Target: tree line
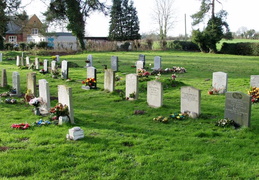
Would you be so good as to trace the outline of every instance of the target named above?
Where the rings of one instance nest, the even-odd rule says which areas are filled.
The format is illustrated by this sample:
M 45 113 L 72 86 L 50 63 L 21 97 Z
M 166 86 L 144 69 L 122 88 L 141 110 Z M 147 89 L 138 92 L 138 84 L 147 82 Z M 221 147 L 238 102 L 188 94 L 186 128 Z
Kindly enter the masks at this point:
M 112 6 L 110 7 L 98 0 L 52 0 L 49 5 L 46 12 L 44 14 L 48 25 L 54 22 L 66 23 L 66 28 L 72 32 L 77 38 L 83 51 L 86 48 L 84 40 L 86 23 L 86 18 L 90 16 L 91 12 L 98 11 L 110 16 L 109 29 L 109 34 L 108 38 L 113 41 L 119 41 L 136 40 L 141 39 L 138 15 L 135 7 L 134 6 L 133 0 L 112 0 Z M 193 19 L 193 29 L 191 37 L 192 42 L 196 43 L 202 52 L 210 52 L 217 53 L 216 45 L 222 38 L 229 39 L 233 39 L 233 33 L 231 32 L 227 22 L 226 23 L 227 12 L 222 9 L 218 12 L 214 12 L 217 4 L 222 4 L 221 0 L 200 0 L 201 3 L 199 11 L 191 16 Z M 162 45 L 166 45 L 165 39 L 166 40 L 168 31 L 174 28 L 175 18 L 175 12 L 173 8 L 174 4 L 174 0 L 155 0 L 155 4 L 153 17 L 154 21 L 158 26 L 158 31 L 159 39 Z M 22 0 L 0 0 L 0 16 L 4 18 L 0 23 L 0 49 L 3 47 L 4 35 L 6 31 L 6 25 L 9 19 L 7 18 L 11 15 L 14 15 L 15 9 L 19 9 Z M 199 23 L 207 21 L 207 25 L 201 31 L 199 28 L 195 28 Z M 242 36 L 251 37 L 251 33 L 256 34 L 251 31 L 247 31 L 247 33 Z

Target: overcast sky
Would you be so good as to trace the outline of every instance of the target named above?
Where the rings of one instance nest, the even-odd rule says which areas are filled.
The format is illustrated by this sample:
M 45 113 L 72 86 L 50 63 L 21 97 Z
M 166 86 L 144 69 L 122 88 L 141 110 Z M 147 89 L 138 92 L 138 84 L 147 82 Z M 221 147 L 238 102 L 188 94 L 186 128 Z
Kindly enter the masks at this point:
M 217 8 L 222 8 L 228 12 L 228 16 L 227 21 L 229 25 L 232 32 L 236 32 L 240 27 L 245 27 L 248 29 L 254 29 L 259 32 L 259 25 L 257 19 L 259 16 L 259 0 L 221 0 L 222 5 L 217 4 Z M 184 35 L 185 29 L 185 23 L 184 18 L 186 13 L 187 34 L 190 34 L 192 29 L 191 23 L 193 22 L 190 16 L 195 13 L 199 10 L 200 2 L 199 0 L 175 0 L 174 7 L 176 11 L 175 15 L 177 18 L 177 22 L 174 28 L 169 31 L 168 35 L 174 36 L 178 36 L 180 34 Z M 157 26 L 152 20 L 152 12 L 154 8 L 154 0 L 133 0 L 135 6 L 137 10 L 140 23 L 140 33 L 148 33 L 153 32 L 157 30 Z M 109 16 L 105 17 L 105 16 L 99 13 L 93 13 L 87 21 L 86 27 L 86 31 L 88 36 L 107 36 L 109 27 Z M 28 15 L 36 14 L 42 21 L 45 17 L 40 14 L 46 10 L 46 5 L 40 0 L 22 0 L 23 5 L 29 4 L 26 8 Z M 100 0 L 102 1 L 106 1 L 108 5 L 111 5 L 111 0 Z

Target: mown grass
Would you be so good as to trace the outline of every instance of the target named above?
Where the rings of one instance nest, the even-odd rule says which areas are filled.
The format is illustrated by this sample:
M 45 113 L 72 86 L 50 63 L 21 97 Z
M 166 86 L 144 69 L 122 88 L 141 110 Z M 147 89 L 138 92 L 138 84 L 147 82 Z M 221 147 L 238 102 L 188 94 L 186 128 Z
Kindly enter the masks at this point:
M 212 72 L 221 71 L 228 73 L 229 80 L 228 91 L 240 91 L 246 93 L 249 88 L 250 76 L 258 74 L 259 60 L 254 56 L 239 56 L 167 51 L 144 52 L 91 52 L 94 58 L 94 65 L 97 69 L 98 83 L 98 89 L 87 91 L 81 89 L 81 81 L 86 77 L 85 60 L 88 54 L 82 54 L 60 57 L 79 64 L 80 68 L 71 68 L 69 76 L 73 81 L 69 82 L 59 79 L 52 79 L 49 74 L 44 75 L 37 73 L 37 79 L 45 79 L 49 82 L 51 97 L 57 97 L 57 85 L 62 84 L 72 87 L 75 118 L 76 125 L 69 124 L 61 126 L 52 125 L 40 127 L 34 127 L 23 131 L 10 128 L 11 124 L 25 122 L 32 123 L 41 118 L 46 121 L 47 117 L 38 117 L 33 114 L 29 105 L 20 103 L 16 105 L 0 103 L 1 111 L 0 122 L 0 178 L 6 179 L 150 179 L 259 179 L 259 149 L 258 145 L 259 125 L 258 119 L 259 113 L 257 104 L 252 106 L 251 127 L 247 128 L 243 127 L 239 129 L 215 127 L 215 122 L 224 117 L 225 95 L 208 95 L 207 91 L 211 88 L 212 79 Z M 199 119 L 172 120 L 167 124 L 155 122 L 151 119 L 160 115 L 167 116 L 171 113 L 180 112 L 180 86 L 174 87 L 164 83 L 164 103 L 163 107 L 155 109 L 148 106 L 146 102 L 146 82 L 140 82 L 140 93 L 139 100 L 135 101 L 121 100 L 117 91 L 112 93 L 103 91 L 103 65 L 107 64 L 110 68 L 110 58 L 114 55 L 119 57 L 119 72 L 115 73 L 123 79 L 117 83 L 116 90 L 125 91 L 125 74 L 134 73 L 135 69 L 131 67 L 141 53 L 146 55 L 146 63 L 148 67 L 151 62 L 153 68 L 153 58 L 158 55 L 162 57 L 163 68 L 178 66 L 187 68 L 187 74 L 177 74 L 177 79 L 181 84 L 195 87 L 202 90 L 201 105 L 202 114 Z M 18 71 L 21 75 L 22 92 L 26 92 L 26 74 L 32 70 L 20 70 L 15 65 L 15 60 L 1 62 L 0 69 L 7 68 L 8 84 L 11 84 L 11 75 L 13 71 Z M 69 141 L 65 139 L 68 129 L 75 126 L 81 127 L 85 133 L 85 138 L 77 141 Z M 160 77 L 163 82 L 170 78 L 171 74 L 164 74 Z M 135 115 L 134 110 L 142 110 L 146 113 L 142 115 Z M 58 100 L 52 100 L 52 107 L 56 104 Z M 0 88 L 0 93 L 9 90 Z M 51 57 L 39 57 L 42 59 Z

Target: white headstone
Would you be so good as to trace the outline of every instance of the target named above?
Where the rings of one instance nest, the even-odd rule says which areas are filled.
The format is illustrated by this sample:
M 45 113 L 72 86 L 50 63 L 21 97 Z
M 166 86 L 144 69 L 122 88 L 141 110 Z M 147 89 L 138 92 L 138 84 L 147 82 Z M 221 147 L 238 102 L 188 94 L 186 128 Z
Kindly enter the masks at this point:
M 45 72 L 48 72 L 49 62 L 46 58 L 44 61 L 43 68 Z
M 60 60 L 60 56 L 58 55 L 56 55 L 56 61 L 59 62 Z
M 72 98 L 72 88 L 68 87 L 67 87 L 64 85 L 58 85 L 58 102 L 64 105 L 67 105 L 69 110 L 69 115 L 70 121 L 73 125 L 74 123 L 74 112 Z
M 126 94 L 125 94 L 127 99 L 131 100 L 135 100 L 138 99 L 138 78 L 137 74 L 130 74 L 126 75 Z
M 143 69 L 144 68 L 144 64 L 143 61 L 137 61 L 136 64 L 136 72 L 137 74 L 139 69 Z
M 30 64 L 30 59 L 27 55 L 26 60 L 26 66 L 29 66 Z
M 54 60 L 52 61 L 51 62 L 51 71 L 55 71 L 56 69 L 56 62 L 58 62 Z
M 225 96 L 226 96 L 225 103 L 225 118 L 227 118 L 234 121 L 238 124 L 242 126 L 246 126 L 249 127 L 250 125 L 251 107 L 251 97 L 248 95 L 241 92 L 227 92 Z
M 35 69 L 38 70 L 40 69 L 39 57 L 38 59 L 36 56 L 35 61 Z
M 111 69 L 105 69 L 104 80 L 104 90 L 108 90 L 109 92 L 113 92 L 115 88 L 115 72 Z
M 3 60 L 3 55 L 4 54 L 0 53 L 0 62 L 4 61 Z
M 27 91 L 28 89 L 32 91 L 31 92 L 35 97 L 37 93 L 36 84 L 36 73 L 34 72 L 32 73 L 28 73 L 27 76 Z
M 155 56 L 154 59 L 154 68 L 152 69 L 156 70 L 161 68 L 161 57 L 159 56 Z
M 22 95 L 21 94 L 20 83 L 20 76 L 18 72 L 13 72 L 12 77 L 12 83 L 13 89 L 17 90 L 16 91 L 15 95 L 18 96 Z
M 17 56 L 16 59 L 16 65 L 19 66 L 21 65 L 20 58 L 20 56 Z
M 62 61 L 61 70 L 61 78 L 64 79 L 68 79 L 68 71 L 69 73 L 68 61 L 64 60 Z
M 118 57 L 116 56 L 112 56 L 111 59 L 111 69 L 114 71 L 118 71 Z
M 87 78 L 95 78 L 96 80 L 96 68 L 94 67 L 87 67 Z
M 251 75 L 250 80 L 250 86 L 253 87 L 259 87 L 259 75 Z
M 93 66 L 93 56 L 91 54 L 87 56 L 87 61 L 86 59 L 87 63 L 86 61 L 86 67 L 90 67 Z
M 213 89 L 217 91 L 219 94 L 223 94 L 227 92 L 228 78 L 228 77 L 227 73 L 221 72 L 213 72 L 213 78 L 212 85 Z
M 39 97 L 41 97 L 44 103 L 47 110 L 51 109 L 50 108 L 50 93 L 49 86 L 48 82 L 44 79 L 40 79 L 39 82 Z
M 192 114 L 194 113 L 198 115 L 196 116 L 199 116 L 201 111 L 201 90 L 195 88 L 190 86 L 185 86 L 181 87 L 181 113 L 182 113 L 188 112 Z
M 163 104 L 163 87 L 161 82 L 155 80 L 153 81 L 149 81 L 147 84 L 147 102 L 149 106 L 157 108 L 161 107 Z

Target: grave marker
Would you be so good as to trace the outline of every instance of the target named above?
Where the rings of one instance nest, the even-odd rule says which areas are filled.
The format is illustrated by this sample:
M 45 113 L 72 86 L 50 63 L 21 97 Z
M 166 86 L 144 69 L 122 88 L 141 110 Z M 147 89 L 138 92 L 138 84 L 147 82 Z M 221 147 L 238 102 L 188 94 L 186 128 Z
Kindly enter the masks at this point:
M 51 71 L 55 71 L 56 69 L 56 62 L 58 62 L 54 60 L 52 61 L 51 62 Z
M 35 61 L 35 69 L 38 70 L 40 69 L 39 57 L 38 59 L 36 56 Z
M 149 106 L 157 108 L 161 107 L 163 104 L 163 90 L 162 83 L 158 81 L 154 80 L 155 81 L 149 81 L 147 84 L 147 102 Z
M 25 66 L 24 57 L 20 57 L 20 62 L 21 64 L 19 65 L 24 66 Z
M 93 56 L 91 54 L 87 56 L 86 65 L 86 67 L 90 67 L 93 66 Z
M 18 72 L 13 72 L 12 75 L 12 86 L 15 91 L 15 95 L 14 93 L 13 96 L 20 96 L 21 95 L 20 82 L 20 76 Z
M 19 66 L 21 65 L 20 60 L 20 56 L 17 56 L 16 59 L 16 65 Z
M 30 59 L 27 55 L 26 60 L 26 66 L 30 66 Z
M 67 105 L 69 110 L 69 115 L 70 121 L 73 125 L 74 123 L 74 112 L 72 100 L 72 89 L 73 88 L 67 87 L 64 85 L 58 85 L 58 102 L 64 105 Z
M 87 67 L 87 78 L 95 78 L 96 80 L 96 68 L 94 67 Z
M 68 61 L 64 60 L 62 61 L 61 70 L 61 78 L 64 79 L 68 79 L 68 75 L 69 71 Z
M 137 61 L 143 61 L 143 66 L 145 66 L 145 55 L 141 54 L 139 56 L 139 60 Z
M 143 69 L 144 68 L 144 64 L 143 61 L 137 61 L 136 64 L 136 72 L 137 74 L 139 69 Z
M 46 108 L 48 111 L 50 108 L 50 93 L 49 86 L 48 82 L 44 79 L 40 79 L 39 82 L 39 97 L 41 97 Z
M 112 56 L 111 59 L 111 68 L 112 70 L 117 72 L 118 70 L 118 57 L 116 56 Z
M 56 55 L 56 61 L 59 62 L 60 60 L 60 56 L 58 55 Z
M 8 83 L 7 82 L 7 76 L 6 69 L 2 69 L 2 76 L 1 83 L 1 87 L 7 87 Z
M 30 73 L 28 73 L 27 76 L 27 90 L 31 90 L 31 92 L 35 97 L 37 93 L 36 84 L 36 73 L 34 72 Z
M 113 69 L 105 69 L 104 80 L 104 89 L 110 91 L 108 92 L 113 92 L 115 88 L 115 71 L 114 73 Z
M 251 106 L 251 97 L 248 95 L 241 92 L 228 92 L 226 93 L 225 106 L 225 118 L 227 118 L 231 120 L 233 120 L 238 124 L 242 126 L 245 126 L 250 127 Z
M 186 112 L 190 113 L 190 116 L 194 118 L 199 116 L 201 111 L 201 90 L 195 88 L 190 86 L 184 86 L 182 87 L 181 88 L 181 113 L 185 113 Z
M 139 99 L 138 98 L 138 78 L 137 74 L 129 74 L 127 75 L 126 76 L 126 91 L 125 96 L 126 94 L 126 99 L 133 100 Z
M 227 92 L 228 78 L 228 77 L 227 73 L 221 72 L 213 72 L 213 78 L 212 85 L 213 89 L 217 91 L 219 94 L 223 94 Z
M 161 69 L 161 57 L 159 56 L 155 56 L 154 59 L 154 68 L 152 69 L 156 70 Z
M 0 62 L 4 61 L 3 60 L 3 55 L 4 54 L 0 53 Z
M 45 72 L 48 72 L 49 62 L 46 58 L 44 61 L 43 68 Z
M 259 87 L 259 75 L 251 75 L 250 80 L 250 86 L 253 87 Z

